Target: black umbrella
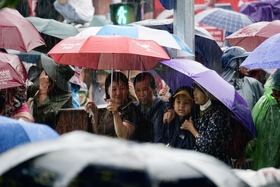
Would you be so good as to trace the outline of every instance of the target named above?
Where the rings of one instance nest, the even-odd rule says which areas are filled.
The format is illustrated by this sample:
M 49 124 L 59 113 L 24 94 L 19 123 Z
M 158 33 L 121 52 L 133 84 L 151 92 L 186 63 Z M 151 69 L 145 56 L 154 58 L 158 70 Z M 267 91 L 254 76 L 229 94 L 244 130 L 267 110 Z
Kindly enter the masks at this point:
M 80 186 L 219 186 L 244 187 L 248 185 L 235 176 L 228 166 L 213 157 L 197 152 L 170 148 L 157 144 L 141 144 L 119 139 L 95 135 L 82 131 L 74 131 L 63 135 L 56 140 L 27 144 L 8 151 L 0 155 L 0 186 Z

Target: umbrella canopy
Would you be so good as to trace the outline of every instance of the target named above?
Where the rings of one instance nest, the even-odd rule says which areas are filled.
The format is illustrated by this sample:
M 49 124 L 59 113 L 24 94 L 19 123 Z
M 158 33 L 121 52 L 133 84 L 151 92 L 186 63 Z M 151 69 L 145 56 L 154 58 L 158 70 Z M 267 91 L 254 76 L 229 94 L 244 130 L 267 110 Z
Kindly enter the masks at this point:
M 280 68 L 280 60 L 279 55 L 280 57 L 280 51 L 278 50 L 280 46 L 280 33 L 273 36 L 272 36 L 259 45 L 256 49 L 253 50 L 240 66 L 245 67 L 250 70 L 251 69 L 259 69 L 257 68 L 266 69 L 271 69 Z
M 75 27 L 72 25 L 64 23 L 51 19 L 47 19 L 36 17 L 27 17 L 26 19 L 32 23 L 40 33 L 44 33 L 44 34 L 52 36 L 58 38 L 63 39 L 68 37 L 77 35 L 79 32 L 76 27 Z
M 121 36 L 113 35 L 115 36 L 99 36 L 77 37 L 70 37 L 63 40 L 59 43 L 48 53 L 57 63 L 61 64 L 65 64 L 90 68 L 95 69 L 100 69 L 133 70 L 146 70 L 151 69 L 157 64 L 159 59 L 170 59 L 164 49 L 154 41 L 150 40 L 143 40 Z
M 243 48 L 247 51 L 252 51 L 264 41 L 271 36 L 280 33 L 280 20 L 276 20 L 271 22 L 266 21 L 254 23 L 243 28 L 237 31 L 226 38 L 226 39 L 230 44 L 232 46 L 239 46 Z
M 251 135 L 256 136 L 256 132 L 254 127 L 253 118 L 252 120 L 251 112 L 246 102 L 236 91 L 233 86 L 226 81 L 216 72 L 212 70 L 207 68 L 201 64 L 195 61 L 186 59 L 173 59 L 169 60 L 165 60 L 159 62 L 164 65 L 165 65 L 166 69 L 158 67 L 155 68 L 156 72 L 162 77 L 172 90 L 176 90 L 179 86 L 191 86 L 194 80 L 201 85 L 207 90 L 216 98 L 222 102 L 226 107 L 234 113 L 236 117 L 249 131 Z
M 0 153 L 2 153 L 7 150 L 15 147 L 19 145 L 31 142 L 36 142 L 59 137 L 58 133 L 56 132 L 48 126 L 47 125 L 37 124 L 21 121 L 6 117 L 0 116 L 1 123 L 0 126 Z
M 40 34 L 35 27 L 20 14 L 17 10 L 8 8 L 4 8 L 0 10 L 0 48 L 13 49 L 25 52 L 30 51 L 30 50 L 42 45 L 46 45 Z
M 25 68 L 23 64 L 17 55 L 7 54 L 9 53 L 4 53 L 0 52 L 0 89 L 4 89 L 19 86 L 24 85 L 26 80 L 27 80 L 27 73 Z
M 207 67 L 216 71 L 220 74 L 222 71 L 220 60 L 221 57 L 223 52 L 217 43 L 212 35 L 205 29 L 204 28 L 195 26 L 195 52 L 201 56 L 202 58 L 202 63 Z M 152 19 L 147 19 L 149 20 L 145 20 L 132 23 L 132 24 L 137 25 L 141 25 L 147 27 L 156 29 L 161 30 L 165 30 L 169 32 L 169 33 L 173 33 L 173 19 L 164 19 L 160 20 Z
M 244 27 L 253 23 L 253 21 L 246 15 L 232 10 L 228 10 L 220 8 L 211 8 L 213 9 L 208 9 L 201 12 L 195 15 L 195 22 L 207 25 L 230 32 L 234 32 Z
M 280 18 L 280 13 L 279 15 L 280 9 L 280 1 L 272 0 L 268 0 L 264 1 L 258 1 L 247 3 L 242 4 L 239 9 L 239 12 L 249 16 L 252 19 L 256 22 L 264 21 L 268 21 L 279 20 Z
M 140 144 L 133 142 L 91 134 L 86 132 L 78 131 L 63 134 L 59 139 L 36 143 L 22 146 L 0 155 L 1 168 L 0 169 L 0 185 L 5 184 L 8 186 L 12 183 L 29 184 L 28 186 L 52 186 L 56 187 L 65 186 L 145 186 L 152 186 L 156 187 L 161 186 L 207 186 L 211 187 L 216 186 L 247 187 L 248 185 L 235 176 L 228 166 L 213 157 L 197 152 L 170 148 L 157 144 Z
M 100 35 L 117 35 L 124 36 L 141 39 L 149 40 L 153 40 L 157 42 L 161 46 L 170 48 L 187 52 L 189 55 L 193 55 L 193 53 L 189 47 L 177 36 L 166 31 L 153 29 L 139 25 L 104 25 L 106 26 L 94 28 L 96 27 L 90 27 L 80 32 L 77 36 L 81 36 Z

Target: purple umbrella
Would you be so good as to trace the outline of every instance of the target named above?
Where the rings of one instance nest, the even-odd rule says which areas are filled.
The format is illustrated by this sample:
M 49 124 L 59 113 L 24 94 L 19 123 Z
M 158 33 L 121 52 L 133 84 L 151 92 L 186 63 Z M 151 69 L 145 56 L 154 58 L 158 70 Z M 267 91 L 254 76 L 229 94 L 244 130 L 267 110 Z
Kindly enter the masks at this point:
M 248 16 L 252 19 L 257 22 L 264 21 L 268 21 L 279 20 L 280 18 L 280 1 L 270 0 L 269 1 L 261 2 L 252 2 L 243 4 L 239 9 L 239 12 L 244 14 Z
M 230 110 L 234 113 L 236 118 L 250 131 L 252 135 L 256 136 L 256 132 L 250 110 L 246 102 L 236 91 L 233 86 L 226 81 L 215 71 L 207 68 L 201 64 L 195 61 L 186 59 L 173 59 L 167 60 L 160 61 L 161 65 L 157 66 L 155 69 L 156 71 L 161 77 L 170 87 L 174 92 L 178 87 L 188 85 L 186 86 L 191 86 L 194 81 L 195 81 L 202 85 L 206 89 L 215 97 L 219 100 Z

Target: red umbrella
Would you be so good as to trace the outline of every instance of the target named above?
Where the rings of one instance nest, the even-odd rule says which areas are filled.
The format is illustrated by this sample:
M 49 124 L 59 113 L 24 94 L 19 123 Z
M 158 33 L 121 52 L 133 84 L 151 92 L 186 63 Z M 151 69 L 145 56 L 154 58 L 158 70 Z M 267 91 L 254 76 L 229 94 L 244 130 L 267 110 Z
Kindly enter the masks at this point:
M 44 45 L 46 44 L 37 30 L 32 23 L 31 23 L 26 19 L 16 10 L 8 8 L 4 8 L 0 10 L 0 48 L 13 49 L 18 50 L 23 52 L 27 52 L 39 46 Z
M 23 64 L 17 55 L 7 54 L 9 53 L 4 53 L 0 52 L 0 89 L 4 89 L 14 87 L 24 85 L 27 78 L 27 73 L 25 68 Z
M 48 54 L 59 64 L 65 64 L 77 66 L 81 66 L 94 69 L 105 69 L 128 70 L 148 70 L 153 68 L 157 64 L 159 60 L 164 59 L 170 59 L 169 57 L 162 47 L 153 40 L 142 40 L 128 37 L 124 36 L 110 35 L 111 36 L 98 36 L 76 37 L 70 37 L 65 39 L 60 42 L 50 50 Z
M 266 21 L 254 23 L 243 28 L 237 31 L 226 38 L 226 39 L 230 44 L 232 46 L 238 46 L 242 47 L 246 50 L 248 51 L 252 51 L 258 46 L 265 40 L 271 36 L 280 33 L 280 20 L 274 20 L 276 21 L 268 22 Z

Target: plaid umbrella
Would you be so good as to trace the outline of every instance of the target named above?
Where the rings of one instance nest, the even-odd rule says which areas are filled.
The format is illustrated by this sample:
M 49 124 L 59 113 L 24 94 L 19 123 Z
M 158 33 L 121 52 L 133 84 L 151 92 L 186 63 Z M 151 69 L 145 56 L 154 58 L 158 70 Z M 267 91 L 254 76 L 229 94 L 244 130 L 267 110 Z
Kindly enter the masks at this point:
M 244 27 L 253 23 L 253 21 L 247 15 L 230 10 L 228 10 L 220 8 L 214 8 L 206 10 L 205 10 L 195 15 L 195 22 L 215 27 L 219 29 L 222 29 L 229 32 L 234 32 Z

